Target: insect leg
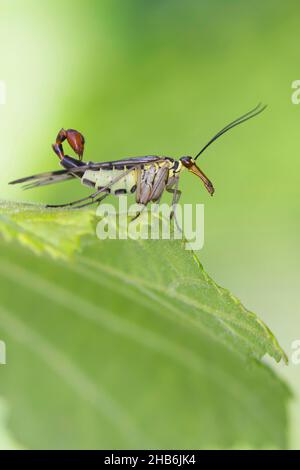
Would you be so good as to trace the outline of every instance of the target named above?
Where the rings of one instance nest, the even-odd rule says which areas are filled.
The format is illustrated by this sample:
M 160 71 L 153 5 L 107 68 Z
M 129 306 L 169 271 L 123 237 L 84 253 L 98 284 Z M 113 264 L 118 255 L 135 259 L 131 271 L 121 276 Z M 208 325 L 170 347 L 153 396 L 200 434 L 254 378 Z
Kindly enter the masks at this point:
M 146 208 L 146 204 L 144 204 L 142 209 L 138 212 L 137 213 L 130 221 L 130 223 L 138 219 L 141 215 L 145 209 Z
M 104 193 L 106 194 L 101 195 L 101 197 L 97 198 L 90 202 L 74 207 L 74 209 L 80 209 L 87 206 L 95 204 L 100 202 L 104 199 L 110 194 L 108 193 Z
M 47 208 L 54 208 L 69 207 L 73 206 L 90 199 L 94 200 L 97 195 L 104 191 L 105 188 L 101 188 L 94 193 L 86 197 L 68 203 L 55 205 L 46 205 Z
M 148 203 L 151 201 L 155 202 L 160 200 L 161 197 L 166 186 L 166 180 L 169 170 L 167 165 L 161 167 L 157 170 L 156 174 L 154 173 L 151 182 L 151 177 L 149 177 L 149 181 L 143 183 L 141 176 L 141 171 L 138 171 L 137 182 L 137 195 L 136 199 L 138 203 L 140 203 L 144 205 L 141 211 L 138 212 L 131 221 L 131 222 L 137 219 L 142 213 L 145 209 Z M 152 188 L 148 188 L 152 182 Z
M 168 176 L 169 171 L 168 164 L 164 166 L 160 167 L 156 174 L 151 192 L 149 196 L 149 199 L 154 202 L 158 201 L 161 197 L 166 187 Z
M 173 194 L 172 202 L 171 207 L 172 205 L 172 211 L 170 217 L 172 218 L 175 214 L 175 207 L 176 205 L 179 201 L 182 194 L 182 192 L 178 189 L 179 179 L 180 178 L 176 178 L 175 182 L 170 186 L 169 185 L 166 189 L 169 193 Z
M 170 215 L 170 221 L 174 217 L 175 222 L 178 229 L 182 234 L 182 229 L 179 224 L 176 215 L 176 205 L 179 201 L 182 193 L 178 188 L 179 182 L 179 177 L 175 177 L 175 181 L 172 182 L 166 189 L 169 193 L 173 194 L 172 203 L 172 209 Z

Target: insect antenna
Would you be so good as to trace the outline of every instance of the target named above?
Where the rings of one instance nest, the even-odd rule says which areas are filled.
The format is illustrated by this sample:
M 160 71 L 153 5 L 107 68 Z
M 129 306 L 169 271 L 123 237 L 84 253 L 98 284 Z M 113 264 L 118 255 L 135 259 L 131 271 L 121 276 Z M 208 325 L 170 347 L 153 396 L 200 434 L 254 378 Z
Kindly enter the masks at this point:
M 260 102 L 256 107 L 238 118 L 233 121 L 227 125 L 222 129 L 213 137 L 209 140 L 209 141 L 200 151 L 196 156 L 194 159 L 195 160 L 206 150 L 209 145 L 210 145 L 222 135 L 234 127 L 256 116 L 262 112 L 266 109 L 267 105 L 262 105 Z

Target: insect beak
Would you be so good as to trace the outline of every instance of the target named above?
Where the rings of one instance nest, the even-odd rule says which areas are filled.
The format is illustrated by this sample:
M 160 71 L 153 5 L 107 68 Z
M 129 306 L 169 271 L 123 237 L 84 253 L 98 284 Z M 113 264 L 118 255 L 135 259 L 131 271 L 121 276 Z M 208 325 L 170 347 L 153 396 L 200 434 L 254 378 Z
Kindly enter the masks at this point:
M 212 183 L 211 182 L 195 163 L 193 162 L 188 168 L 188 170 L 200 178 L 204 184 L 204 185 L 209 193 L 212 195 L 214 194 L 214 188 Z

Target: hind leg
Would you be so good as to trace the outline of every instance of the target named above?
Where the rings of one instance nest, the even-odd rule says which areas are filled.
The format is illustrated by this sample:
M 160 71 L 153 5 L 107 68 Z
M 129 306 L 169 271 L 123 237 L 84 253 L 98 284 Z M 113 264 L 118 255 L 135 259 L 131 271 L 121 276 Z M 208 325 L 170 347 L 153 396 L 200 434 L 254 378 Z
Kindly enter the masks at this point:
M 97 196 L 99 194 L 104 191 L 101 189 L 97 191 L 89 196 L 82 198 L 78 200 L 73 201 L 68 203 L 55 205 L 46 205 L 47 208 L 58 208 L 67 207 L 71 207 L 85 201 L 90 200 L 94 201 L 94 200 Z M 105 196 L 107 195 L 106 193 Z

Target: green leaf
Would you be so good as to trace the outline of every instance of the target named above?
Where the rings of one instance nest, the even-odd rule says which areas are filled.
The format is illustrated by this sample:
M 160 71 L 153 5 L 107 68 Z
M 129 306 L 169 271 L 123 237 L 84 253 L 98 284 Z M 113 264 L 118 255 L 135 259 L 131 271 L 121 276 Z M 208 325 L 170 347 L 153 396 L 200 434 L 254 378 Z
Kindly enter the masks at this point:
M 7 242 L 15 239 L 32 250 L 37 254 L 47 253 L 55 258 L 61 258 L 65 259 L 72 255 L 74 251 L 80 247 L 80 239 L 85 235 L 92 233 L 92 227 L 93 213 L 90 211 L 68 211 L 63 209 L 57 210 L 45 209 L 45 207 L 33 204 L 22 204 L 12 202 L 0 201 L 0 232 Z
M 97 240 L 93 211 L 46 211 L 40 208 L 6 204 L 0 217 L 1 251 L 0 280 L 0 338 L 7 343 L 8 364 L 1 367 L 0 392 L 8 402 L 11 410 L 10 425 L 17 438 L 29 448 L 176 448 L 283 447 L 287 447 L 287 425 L 286 406 L 290 394 L 286 386 L 261 359 L 267 353 L 277 361 L 287 358 L 272 333 L 256 315 L 250 312 L 229 292 L 216 285 L 203 269 L 196 255 L 185 250 L 181 241 Z

